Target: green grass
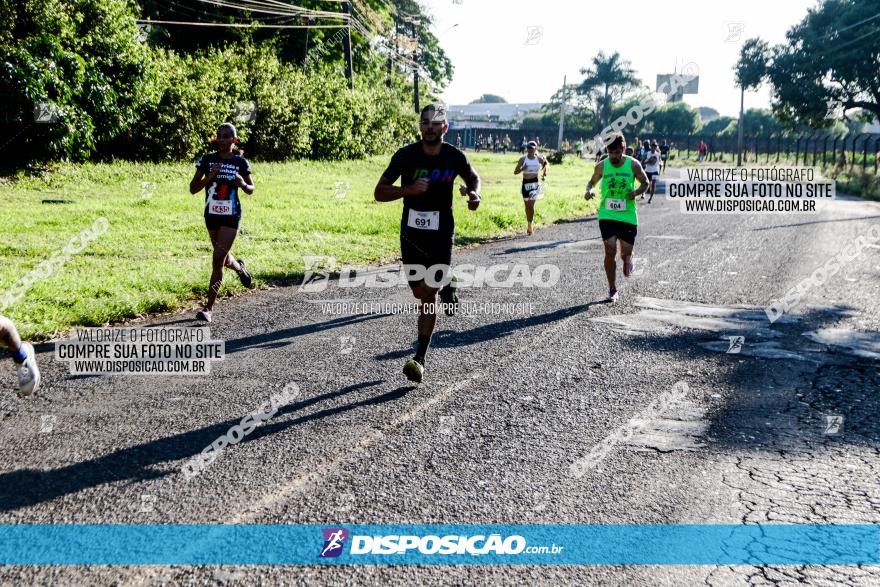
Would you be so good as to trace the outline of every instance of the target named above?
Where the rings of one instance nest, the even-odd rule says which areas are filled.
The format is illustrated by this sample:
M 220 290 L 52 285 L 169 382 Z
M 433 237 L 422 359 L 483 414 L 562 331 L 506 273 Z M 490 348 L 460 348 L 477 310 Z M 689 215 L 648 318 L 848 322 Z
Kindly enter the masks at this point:
M 19 177 L 0 182 L 0 301 L 15 283 L 103 216 L 110 222 L 107 231 L 45 279 L 35 281 L 22 299 L 1 312 L 15 321 L 24 338 L 37 339 L 52 337 L 75 326 L 97 326 L 149 313 L 189 306 L 206 295 L 210 270 L 211 247 L 203 221 L 204 194 L 189 195 L 188 183 L 194 171 L 193 165 L 117 162 L 110 164 L 61 164 L 39 177 Z M 378 204 L 371 193 L 389 158 L 377 157 L 362 161 L 322 162 L 253 163 L 256 194 L 243 197 L 244 221 L 232 253 L 246 259 L 258 285 L 298 282 L 303 273 L 303 255 L 334 256 L 339 265 L 384 261 L 399 258 L 399 224 L 402 202 Z M 482 204 L 477 212 L 467 211 L 466 198 L 455 195 L 457 243 L 473 243 L 524 231 L 525 221 L 519 189 L 521 178 L 512 174 L 517 156 L 467 153 L 483 179 Z M 550 170 L 547 196 L 537 204 L 536 222 L 541 225 L 594 212 L 597 199 L 586 203 L 581 195 L 593 165 L 573 158 Z M 220 293 L 224 296 L 244 291 L 233 274 L 228 273 Z M 334 198 L 334 184 L 345 181 L 351 186 L 345 198 Z M 155 194 L 145 200 L 141 195 L 141 182 L 156 182 Z M 41 203 L 45 199 L 72 200 L 61 204 Z

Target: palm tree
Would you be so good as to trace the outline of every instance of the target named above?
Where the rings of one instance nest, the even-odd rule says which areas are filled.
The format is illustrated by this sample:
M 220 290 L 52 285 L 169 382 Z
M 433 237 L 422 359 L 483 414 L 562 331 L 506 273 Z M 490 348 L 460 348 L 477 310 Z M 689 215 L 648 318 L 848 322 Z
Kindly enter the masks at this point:
M 593 59 L 591 67 L 584 67 L 579 72 L 586 76 L 577 91 L 582 94 L 593 94 L 596 102 L 596 113 L 602 122 L 603 128 L 608 126 L 614 102 L 621 100 L 627 91 L 641 86 L 641 82 L 637 77 L 629 61 L 622 59 L 619 53 L 615 52 L 609 56 L 602 51 Z

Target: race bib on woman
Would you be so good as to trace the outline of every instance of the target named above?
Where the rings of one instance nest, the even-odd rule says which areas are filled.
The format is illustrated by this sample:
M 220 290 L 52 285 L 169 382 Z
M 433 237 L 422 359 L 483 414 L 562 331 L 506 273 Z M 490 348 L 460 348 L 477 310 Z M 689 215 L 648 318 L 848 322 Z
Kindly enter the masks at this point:
M 233 215 L 233 199 L 228 185 L 226 185 L 214 183 L 208 190 L 207 209 L 208 213 L 212 215 Z

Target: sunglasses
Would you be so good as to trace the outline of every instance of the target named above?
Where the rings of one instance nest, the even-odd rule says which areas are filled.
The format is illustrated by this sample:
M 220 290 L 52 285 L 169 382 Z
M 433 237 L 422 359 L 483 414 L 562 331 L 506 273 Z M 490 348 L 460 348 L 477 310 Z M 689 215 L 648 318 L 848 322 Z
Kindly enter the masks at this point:
M 234 137 L 233 135 L 229 134 L 218 134 L 217 137 L 219 139 L 233 139 Z
M 420 124 L 425 125 L 429 125 L 433 126 L 438 127 L 442 126 L 445 123 L 442 121 L 433 121 L 426 119 L 422 119 L 421 121 L 420 119 Z

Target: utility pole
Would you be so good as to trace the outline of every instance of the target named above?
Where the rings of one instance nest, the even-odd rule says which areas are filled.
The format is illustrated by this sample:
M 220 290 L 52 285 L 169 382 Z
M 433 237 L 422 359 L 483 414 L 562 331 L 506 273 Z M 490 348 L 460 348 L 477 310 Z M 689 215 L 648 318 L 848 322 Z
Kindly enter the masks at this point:
M 415 49 L 413 51 L 413 67 L 414 99 L 414 107 L 417 114 L 421 112 L 419 100 L 419 79 L 418 64 L 420 48 L 415 26 L 415 19 L 410 20 L 412 36 L 416 43 Z
M 345 27 L 345 33 L 343 39 L 345 59 L 345 75 L 348 82 L 349 89 L 353 89 L 353 71 L 351 45 L 351 28 L 350 21 L 351 15 L 350 2 L 345 0 L 342 4 L 344 14 L 346 14 L 348 18 L 348 23 Z
M 737 157 L 737 167 L 742 167 L 742 157 L 744 136 L 744 92 L 745 88 L 743 84 L 741 88 L 741 101 L 739 118 L 738 123 Z
M 562 151 L 562 146 L 564 126 L 564 120 L 566 107 L 567 79 L 567 75 L 565 75 L 564 78 L 562 96 L 562 100 L 560 112 L 560 119 L 557 148 L 558 151 Z

